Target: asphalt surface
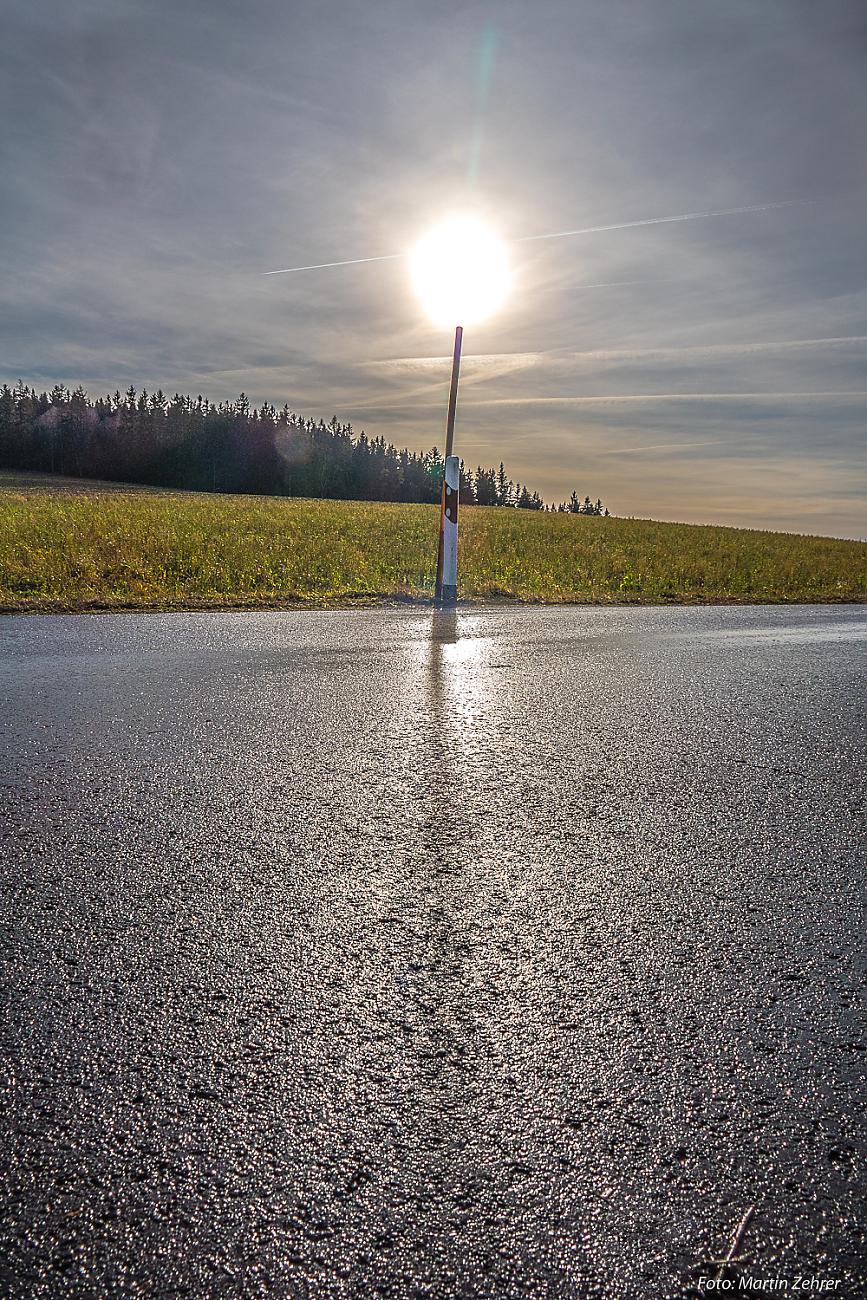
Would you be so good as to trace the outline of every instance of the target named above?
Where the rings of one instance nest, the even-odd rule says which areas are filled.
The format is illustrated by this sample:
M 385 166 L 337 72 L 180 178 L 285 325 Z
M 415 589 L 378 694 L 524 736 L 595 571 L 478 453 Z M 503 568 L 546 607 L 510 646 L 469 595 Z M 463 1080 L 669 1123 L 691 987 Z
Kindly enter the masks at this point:
M 675 1297 L 699 1292 L 752 1206 L 734 1278 L 809 1280 L 848 1300 L 865 1293 L 859 1261 L 858 1129 L 864 1061 L 857 999 L 863 838 L 867 611 L 856 608 L 497 609 L 440 617 L 413 610 L 2 618 L 2 954 L 9 1005 L 4 1018 L 2 1297 L 88 1297 Z

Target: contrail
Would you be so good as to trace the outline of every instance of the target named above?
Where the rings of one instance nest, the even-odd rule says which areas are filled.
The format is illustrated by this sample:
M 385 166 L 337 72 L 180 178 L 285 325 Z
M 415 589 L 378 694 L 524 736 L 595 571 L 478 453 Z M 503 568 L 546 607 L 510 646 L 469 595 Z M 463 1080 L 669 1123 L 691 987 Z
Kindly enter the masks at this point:
M 698 441 L 665 443 L 666 444 L 646 444 L 632 447 L 600 449 L 596 451 L 596 455 L 614 455 L 647 451 L 697 447 L 731 442 L 732 438 L 718 438 L 716 439 L 706 439 Z
M 407 256 L 407 254 L 392 254 L 316 264 L 279 269 L 261 273 L 266 276 L 316 270 L 389 260 L 396 260 Z
M 731 215 L 753 213 L 819 202 L 819 199 L 798 199 L 786 201 L 687 213 L 670 216 L 650 218 L 628 222 L 582 228 L 518 238 L 515 242 L 527 242 L 618 230 Z
M 796 199 L 784 201 L 714 210 L 701 211 L 613 224 L 602 225 L 521 237 L 512 242 L 530 242 L 664 224 L 742 214 L 755 213 L 820 202 L 820 199 Z M 266 276 L 302 272 L 406 258 L 408 253 L 393 254 L 344 260 L 279 269 L 261 273 Z M 595 286 L 584 287 L 609 287 L 603 285 Z

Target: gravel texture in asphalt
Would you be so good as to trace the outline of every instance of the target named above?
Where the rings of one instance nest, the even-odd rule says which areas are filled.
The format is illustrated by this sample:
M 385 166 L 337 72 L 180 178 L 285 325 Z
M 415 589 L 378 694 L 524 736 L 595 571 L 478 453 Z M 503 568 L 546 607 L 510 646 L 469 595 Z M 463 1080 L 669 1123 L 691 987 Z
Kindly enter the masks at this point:
M 473 1297 L 667 1298 L 699 1293 L 748 1207 L 756 1207 L 731 1277 L 837 1282 L 823 1294 L 861 1296 L 857 1135 L 863 1055 L 857 1002 L 863 836 L 867 612 L 857 607 L 768 608 L 387 610 L 2 618 L 2 768 L 3 1146 L 2 1297 Z

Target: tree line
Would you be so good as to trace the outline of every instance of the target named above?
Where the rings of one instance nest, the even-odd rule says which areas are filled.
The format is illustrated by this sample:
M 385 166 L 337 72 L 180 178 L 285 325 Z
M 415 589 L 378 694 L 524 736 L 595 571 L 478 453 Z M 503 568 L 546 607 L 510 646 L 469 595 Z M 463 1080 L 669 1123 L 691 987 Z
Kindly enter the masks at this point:
M 444 458 L 436 447 L 422 454 L 398 448 L 379 437 L 369 438 L 363 430 L 357 436 L 350 423 L 316 421 L 266 403 L 253 409 L 243 392 L 235 402 L 212 403 L 204 398 L 134 389 L 91 400 L 81 386 L 72 391 L 60 384 L 42 394 L 21 383 L 0 388 L 0 467 L 203 491 L 432 503 L 439 501 Z M 580 499 L 576 493 L 556 507 L 546 505 L 538 493 L 508 478 L 502 462 L 498 470 L 479 467 L 473 472 L 462 465 L 460 498 L 463 503 L 608 515 L 600 500 Z

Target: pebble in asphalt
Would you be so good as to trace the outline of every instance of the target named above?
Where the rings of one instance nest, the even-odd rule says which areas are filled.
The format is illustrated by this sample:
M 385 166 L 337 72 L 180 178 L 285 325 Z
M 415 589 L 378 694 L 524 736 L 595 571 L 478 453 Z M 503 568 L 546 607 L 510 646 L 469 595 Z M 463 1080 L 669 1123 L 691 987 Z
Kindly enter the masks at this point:
M 670 1297 L 698 1294 L 748 1206 L 756 1206 L 734 1277 L 820 1280 L 851 1300 L 860 1291 L 856 1133 L 863 1049 L 856 1012 L 859 886 L 863 860 L 866 614 L 856 607 L 769 608 L 400 610 L 2 618 L 2 948 L 8 1004 L 3 1023 L 5 1169 L 1 1294 L 5 1297 L 606 1297 Z

